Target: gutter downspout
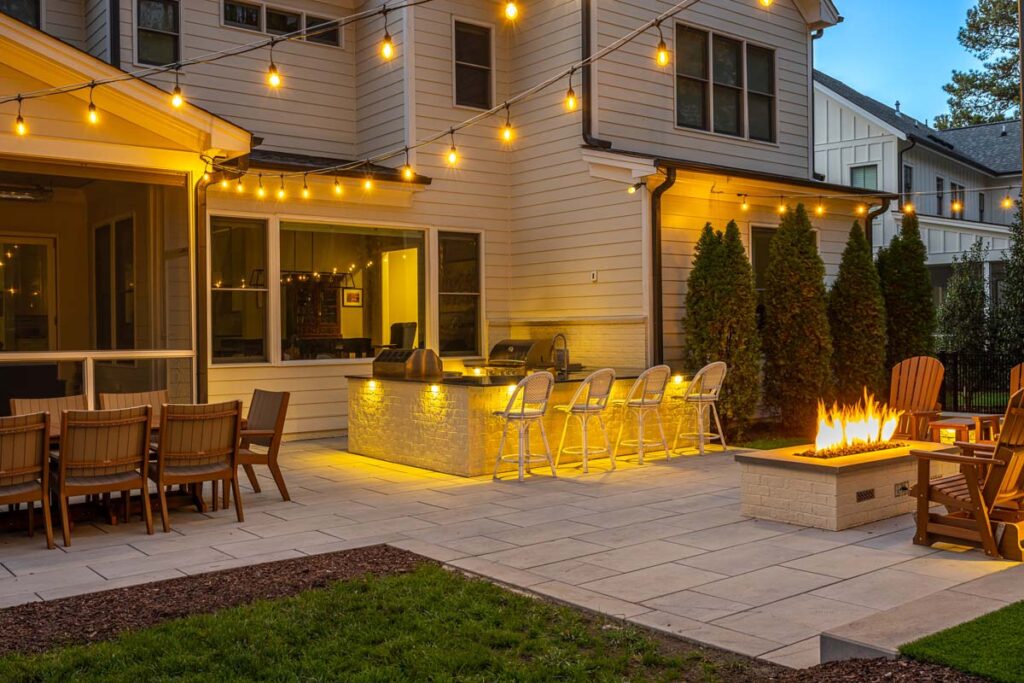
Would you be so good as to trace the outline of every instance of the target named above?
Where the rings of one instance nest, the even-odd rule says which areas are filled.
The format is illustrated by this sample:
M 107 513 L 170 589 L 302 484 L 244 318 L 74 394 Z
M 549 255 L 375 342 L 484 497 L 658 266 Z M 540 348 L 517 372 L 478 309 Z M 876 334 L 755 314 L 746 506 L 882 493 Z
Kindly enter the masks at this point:
M 110 52 L 108 62 L 115 67 L 120 68 L 121 64 L 120 27 L 120 0 L 109 0 L 108 11 L 108 18 L 109 44 L 108 48 Z
M 610 149 L 612 145 L 611 141 L 598 138 L 593 135 L 592 111 L 590 105 L 592 98 L 592 79 L 591 66 L 589 63 L 581 68 L 582 88 L 581 114 L 582 118 L 582 136 L 584 143 L 589 146 L 605 149 Z M 595 0 L 581 0 L 581 59 L 586 60 L 592 55 L 591 34 L 592 5 Z
M 865 236 L 871 253 L 873 254 L 873 230 L 872 225 L 875 218 L 888 212 L 891 204 L 891 199 L 887 197 L 882 199 L 882 203 L 879 207 L 868 212 L 865 221 Z
M 208 296 L 207 256 L 208 248 L 207 237 L 208 233 L 206 217 L 207 211 L 207 189 L 210 184 L 219 181 L 219 173 L 217 178 L 212 177 L 208 182 L 200 177 L 194 188 L 194 223 L 196 232 L 195 241 L 196 246 L 194 267 L 195 287 L 195 296 L 196 364 L 195 368 L 196 382 L 196 398 L 198 403 L 206 403 L 208 399 L 208 369 L 210 362 L 210 348 Z
M 663 333 L 664 325 L 663 294 L 662 253 L 662 217 L 661 202 L 662 196 L 676 183 L 676 168 L 669 167 L 665 171 L 665 180 L 652 191 L 650 200 L 651 228 L 652 303 L 651 332 L 653 339 L 653 365 L 664 363 L 664 337 Z
M 900 210 L 902 211 L 904 201 L 903 197 L 904 179 L 904 165 L 903 161 L 905 153 L 917 146 L 917 139 L 910 137 L 910 145 L 900 150 L 898 154 L 898 173 L 899 185 L 897 189 L 897 193 L 900 198 Z

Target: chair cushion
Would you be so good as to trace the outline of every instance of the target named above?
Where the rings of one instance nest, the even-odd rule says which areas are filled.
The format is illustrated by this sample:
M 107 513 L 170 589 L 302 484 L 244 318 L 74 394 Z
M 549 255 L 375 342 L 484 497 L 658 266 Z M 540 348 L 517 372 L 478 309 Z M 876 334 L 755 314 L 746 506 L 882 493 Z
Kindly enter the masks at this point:
M 10 497 L 19 496 L 23 496 L 34 493 L 41 496 L 40 482 L 37 479 L 6 486 L 0 486 L 0 500 Z
M 84 476 L 70 476 L 65 479 L 65 486 L 77 487 L 86 486 L 92 487 L 97 486 L 113 486 L 130 483 L 134 486 L 138 486 L 140 479 L 140 474 L 136 471 L 112 474 Z
M 210 475 L 218 475 L 230 473 L 230 466 L 226 466 L 223 462 L 201 465 L 187 465 L 165 466 L 164 471 L 165 475 L 172 477 L 194 477 L 199 478 Z M 156 479 L 158 470 L 157 463 L 150 463 L 148 467 L 148 473 L 151 478 Z

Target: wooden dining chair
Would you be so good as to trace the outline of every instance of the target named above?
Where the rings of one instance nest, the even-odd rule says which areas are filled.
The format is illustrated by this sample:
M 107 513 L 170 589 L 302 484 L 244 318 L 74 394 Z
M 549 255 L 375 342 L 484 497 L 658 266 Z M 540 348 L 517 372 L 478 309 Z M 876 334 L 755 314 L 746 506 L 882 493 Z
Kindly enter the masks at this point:
M 152 429 L 159 429 L 163 405 L 168 404 L 168 393 L 166 389 L 152 391 L 124 393 L 99 393 L 98 397 L 100 409 L 117 409 L 148 405 L 152 407 Z
M 87 397 L 83 394 L 78 395 L 47 398 L 10 398 L 10 411 L 12 415 L 26 415 L 41 412 L 46 412 L 50 414 L 50 437 L 56 439 L 60 437 L 61 431 L 61 417 L 64 410 L 88 410 Z
M 148 493 L 147 470 L 151 409 L 148 405 L 125 409 L 88 411 L 64 411 L 61 422 L 60 448 L 57 466 L 57 493 L 60 509 L 64 546 L 70 546 L 69 500 L 72 496 L 106 494 L 121 492 L 127 518 L 129 505 L 128 492 L 137 488 L 142 490 L 142 512 L 148 534 L 154 533 Z
M 241 439 L 238 461 L 243 468 L 254 491 L 258 494 L 261 490 L 253 465 L 267 466 L 275 482 L 284 501 L 289 501 L 290 497 L 278 462 L 278 458 L 290 396 L 289 392 L 274 392 L 255 389 L 247 415 L 242 424 Z M 229 493 L 226 487 L 224 493 L 226 506 L 228 502 Z
M 944 374 L 944 366 L 937 358 L 926 356 L 918 356 L 903 360 L 893 367 L 891 377 L 889 407 L 893 409 L 903 411 L 895 436 L 902 439 L 926 440 L 929 421 L 936 418 L 940 414 L 939 394 Z
M 30 536 L 34 536 L 34 518 L 35 502 L 41 502 L 44 519 L 47 547 L 54 548 L 53 530 L 49 503 L 50 493 L 49 443 L 50 417 L 48 413 L 40 412 L 27 415 L 0 417 L 0 504 L 13 504 L 28 503 L 28 531 Z
M 159 444 L 156 461 L 149 464 L 148 473 L 157 486 L 164 532 L 170 532 L 166 492 L 166 487 L 174 485 L 195 485 L 201 497 L 201 486 L 206 482 L 222 482 L 225 487 L 230 485 L 234 492 L 236 514 L 239 522 L 244 521 L 241 499 L 239 495 L 237 472 L 242 406 L 240 400 L 213 404 L 171 404 L 164 406 L 161 423 Z M 214 490 L 213 509 L 217 509 L 218 496 Z

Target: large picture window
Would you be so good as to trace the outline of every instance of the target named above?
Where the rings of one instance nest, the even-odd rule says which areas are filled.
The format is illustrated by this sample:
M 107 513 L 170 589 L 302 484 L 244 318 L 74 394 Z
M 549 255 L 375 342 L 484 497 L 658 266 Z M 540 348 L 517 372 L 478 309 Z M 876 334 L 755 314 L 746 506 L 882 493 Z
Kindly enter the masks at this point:
M 683 25 L 676 25 L 676 122 L 678 126 L 768 142 L 776 141 L 775 102 L 776 92 L 774 54 L 772 50 L 748 44 L 742 41 Z
M 481 109 L 489 109 L 492 105 L 491 29 L 484 26 L 457 21 L 454 25 L 455 79 L 455 101 L 457 105 Z
M 481 296 L 480 235 L 471 233 L 440 232 L 439 237 L 439 347 L 441 356 L 480 356 Z
M 98 226 L 93 233 L 95 302 L 94 307 L 95 349 L 135 349 L 135 288 L 134 221 L 131 216 Z
M 411 348 L 424 346 L 425 296 L 425 254 L 423 233 L 418 231 L 370 228 L 328 224 L 282 221 L 280 228 L 281 308 L 280 329 L 283 361 L 372 357 L 379 349 L 388 347 Z
M 212 355 L 214 363 L 232 363 L 259 362 L 267 360 L 267 283 L 266 279 L 267 249 L 267 224 L 266 220 L 222 217 L 212 217 L 210 226 Z
M 178 0 L 138 0 L 137 11 L 137 61 L 142 64 L 161 65 L 172 64 L 180 60 L 180 6 Z

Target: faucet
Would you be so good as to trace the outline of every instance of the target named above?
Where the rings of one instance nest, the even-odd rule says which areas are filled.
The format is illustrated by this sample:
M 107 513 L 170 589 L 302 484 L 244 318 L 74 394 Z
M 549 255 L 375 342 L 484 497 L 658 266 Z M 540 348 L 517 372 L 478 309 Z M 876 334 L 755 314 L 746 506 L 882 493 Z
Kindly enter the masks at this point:
M 570 363 L 569 356 L 569 350 L 566 336 L 561 332 L 554 335 L 552 342 L 552 355 L 556 370 L 560 373 L 568 375 Z M 559 340 L 562 342 L 561 349 L 556 349 L 555 346 Z

